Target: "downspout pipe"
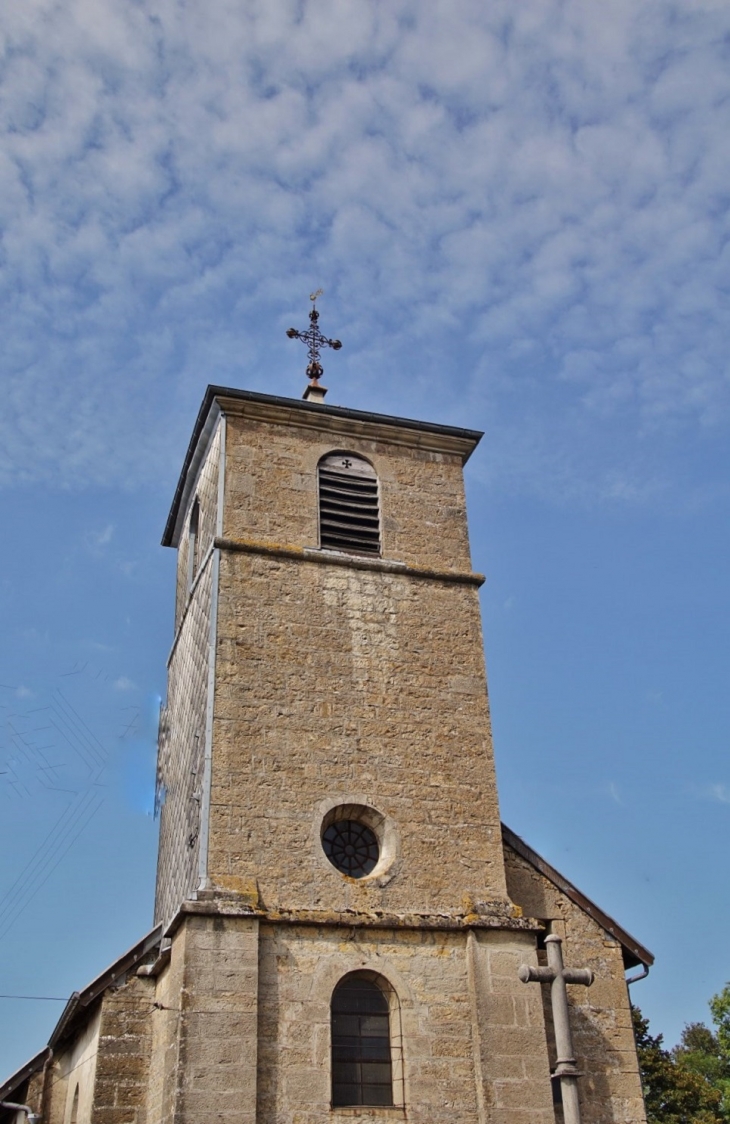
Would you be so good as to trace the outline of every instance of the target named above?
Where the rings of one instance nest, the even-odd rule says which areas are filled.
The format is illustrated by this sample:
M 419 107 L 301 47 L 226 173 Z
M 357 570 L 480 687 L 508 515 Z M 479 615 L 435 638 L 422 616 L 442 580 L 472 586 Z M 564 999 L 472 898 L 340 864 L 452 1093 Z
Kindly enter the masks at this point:
M 643 979 L 649 975 L 649 965 L 643 964 L 640 972 L 626 979 L 627 993 L 630 1009 L 632 1013 L 632 1023 L 633 1021 L 633 1013 L 634 1007 L 629 989 L 630 985 Z M 643 1105 L 646 1115 L 646 1091 L 643 1077 L 639 1071 L 640 1085 Z M 633 1033 L 635 1047 L 638 1051 L 636 1040 L 636 1032 L 634 1028 Z
M 12 1102 L 0 1102 L 0 1108 L 15 1111 L 22 1111 L 26 1116 L 28 1124 L 37 1124 L 41 1119 L 41 1115 L 33 1112 L 29 1106 Z

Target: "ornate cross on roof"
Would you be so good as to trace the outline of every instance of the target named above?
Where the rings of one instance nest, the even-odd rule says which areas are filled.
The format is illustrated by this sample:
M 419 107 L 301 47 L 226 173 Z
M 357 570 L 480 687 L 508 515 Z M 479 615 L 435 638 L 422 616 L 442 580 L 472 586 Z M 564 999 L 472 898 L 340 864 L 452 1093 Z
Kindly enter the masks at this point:
M 325 338 L 318 326 L 319 314 L 316 308 L 316 300 L 323 294 L 323 290 L 319 289 L 309 296 L 313 306 L 309 314 L 310 326 L 304 333 L 292 327 L 285 332 L 290 339 L 299 339 L 307 345 L 309 362 L 306 371 L 307 377 L 311 380 L 302 397 L 316 401 L 322 401 L 327 391 L 325 387 L 319 385 L 319 380 L 324 372 L 320 360 L 320 351 L 322 347 L 329 347 L 338 351 L 342 346 L 341 340 Z
M 558 1054 L 554 1077 L 560 1080 L 565 1124 L 581 1124 L 577 1079 L 580 1075 L 575 1064 L 570 1026 L 566 984 L 581 984 L 589 987 L 595 978 L 591 969 L 573 969 L 563 967 L 562 940 L 557 934 L 551 934 L 545 938 L 548 963 L 546 967 L 521 966 L 518 973 L 520 980 L 525 983 L 530 982 L 550 983 L 556 1046 Z

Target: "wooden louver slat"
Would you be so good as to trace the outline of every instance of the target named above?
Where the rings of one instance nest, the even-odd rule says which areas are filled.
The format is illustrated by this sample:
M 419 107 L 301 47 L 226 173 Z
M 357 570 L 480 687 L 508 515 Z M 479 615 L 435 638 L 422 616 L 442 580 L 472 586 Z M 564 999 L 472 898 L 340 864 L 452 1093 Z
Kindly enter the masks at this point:
M 349 552 L 380 555 L 378 485 L 373 469 L 365 460 L 345 454 L 327 456 L 319 465 L 320 543 L 322 547 Z

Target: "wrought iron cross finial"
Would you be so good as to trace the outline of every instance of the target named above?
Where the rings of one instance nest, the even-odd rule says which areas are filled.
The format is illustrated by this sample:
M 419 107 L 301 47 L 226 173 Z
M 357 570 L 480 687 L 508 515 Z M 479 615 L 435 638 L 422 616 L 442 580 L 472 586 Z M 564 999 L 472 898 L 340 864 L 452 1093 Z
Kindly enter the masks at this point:
M 323 293 L 323 289 L 319 289 L 310 295 L 312 308 L 309 314 L 310 326 L 306 331 L 302 332 L 293 328 L 287 330 L 286 335 L 291 339 L 299 339 L 307 345 L 309 362 L 306 371 L 307 376 L 310 380 L 310 386 L 323 392 L 325 388 L 320 388 L 318 381 L 324 372 L 320 359 L 320 351 L 322 347 L 330 347 L 334 350 L 339 350 L 342 346 L 341 341 L 325 337 L 318 327 L 319 313 L 316 308 L 316 301 Z

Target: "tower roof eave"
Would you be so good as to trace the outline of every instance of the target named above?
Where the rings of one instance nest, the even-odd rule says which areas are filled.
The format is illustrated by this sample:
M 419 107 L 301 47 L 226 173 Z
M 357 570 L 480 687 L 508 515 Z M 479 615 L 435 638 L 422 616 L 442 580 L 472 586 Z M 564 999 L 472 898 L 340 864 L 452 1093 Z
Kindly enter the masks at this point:
M 462 463 L 466 462 L 483 435 L 480 431 L 403 418 L 255 392 L 209 385 L 206 390 L 193 430 L 162 538 L 162 546 L 177 546 L 180 524 L 197 470 L 221 412 L 240 413 L 275 423 L 315 426 L 337 434 L 382 439 L 460 456 Z

